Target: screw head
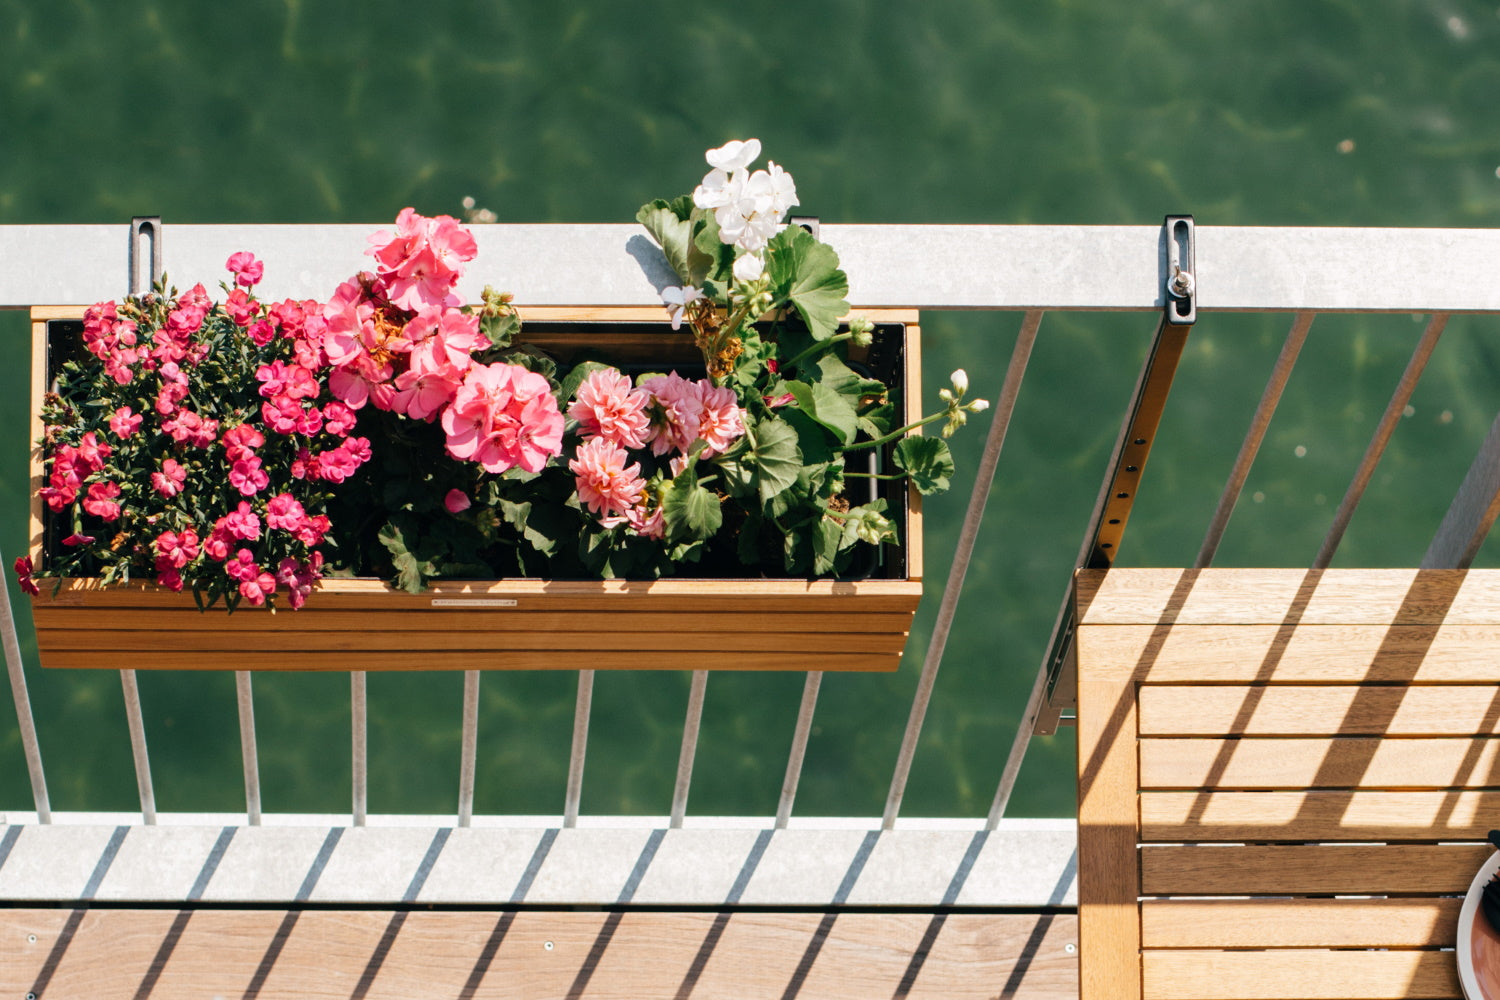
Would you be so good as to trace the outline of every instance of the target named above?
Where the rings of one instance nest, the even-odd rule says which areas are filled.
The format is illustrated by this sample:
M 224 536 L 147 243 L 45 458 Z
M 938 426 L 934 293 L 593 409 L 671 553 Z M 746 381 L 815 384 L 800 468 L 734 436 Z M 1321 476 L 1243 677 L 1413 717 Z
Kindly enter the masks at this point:
M 1068 954 L 1072 954 L 1076 952 L 1076 945 L 1072 943 L 1065 944 L 1065 952 Z
M 37 936 L 34 934 L 28 934 L 27 939 L 28 943 L 33 944 L 37 942 Z
M 544 949 L 547 951 L 552 951 L 554 948 L 554 944 L 551 940 L 544 942 Z

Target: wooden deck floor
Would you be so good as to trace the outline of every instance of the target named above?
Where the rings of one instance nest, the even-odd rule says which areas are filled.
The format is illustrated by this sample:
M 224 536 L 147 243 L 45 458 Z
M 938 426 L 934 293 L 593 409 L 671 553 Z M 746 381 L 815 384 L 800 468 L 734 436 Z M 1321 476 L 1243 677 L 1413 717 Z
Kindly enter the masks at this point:
M 713 912 L 508 910 L 157 909 L 89 907 L 0 909 L 0 996 L 113 1000 L 325 998 L 343 1000 L 433 998 L 800 998 L 1017 998 L 1055 1000 L 1077 996 L 1076 917 L 1070 913 Z

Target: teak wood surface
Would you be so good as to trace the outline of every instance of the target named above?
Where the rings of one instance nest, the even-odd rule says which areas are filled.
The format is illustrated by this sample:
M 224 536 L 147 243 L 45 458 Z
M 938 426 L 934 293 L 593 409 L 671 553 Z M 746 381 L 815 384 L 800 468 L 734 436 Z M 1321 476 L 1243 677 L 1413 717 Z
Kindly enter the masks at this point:
M 1493 851 L 1485 836 L 1500 825 L 1500 572 L 1389 570 L 1142 570 L 1081 571 L 1076 582 L 1078 621 L 1080 836 L 1080 979 L 1082 1000 L 1135 996 L 1150 1000 L 1281 998 L 1459 998 L 1456 923 L 1462 896 Z
M 911 489 L 902 531 L 906 564 L 905 578 L 850 581 L 670 578 L 657 581 L 451 581 L 412 596 L 374 580 L 322 580 L 301 610 L 272 612 L 242 606 L 229 616 L 219 609 L 199 613 L 192 597 L 146 583 L 105 589 L 92 580 L 40 581 L 42 593 L 31 600 L 42 666 L 65 668 L 256 670 L 682 669 L 697 670 L 890 671 L 897 669 L 922 589 L 921 496 Z M 565 353 L 605 338 L 624 355 L 661 359 L 664 339 L 671 359 L 696 356 L 688 335 L 664 337 L 660 310 L 523 308 L 524 320 L 578 325 L 547 334 L 549 345 Z M 31 556 L 42 566 L 43 512 L 35 493 L 44 483 L 39 400 L 45 388 L 48 321 L 79 319 L 81 306 L 33 308 L 33 356 Z M 910 310 L 860 310 L 877 323 L 905 323 L 906 422 L 921 418 L 918 314 Z M 611 324 L 610 334 L 591 332 L 586 324 Z

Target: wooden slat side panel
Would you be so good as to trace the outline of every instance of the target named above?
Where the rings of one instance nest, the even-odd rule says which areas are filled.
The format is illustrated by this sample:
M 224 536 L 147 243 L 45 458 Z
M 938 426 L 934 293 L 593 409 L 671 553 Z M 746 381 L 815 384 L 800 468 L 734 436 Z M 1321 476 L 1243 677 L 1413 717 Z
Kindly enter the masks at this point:
M 650 581 L 559 581 L 519 580 L 442 582 L 417 595 L 394 589 L 375 579 L 325 579 L 316 586 L 307 605 L 322 610 L 431 610 L 435 600 L 514 600 L 516 611 L 563 611 L 738 612 L 913 613 L 922 594 L 921 582 L 876 580 L 844 581 L 681 579 Z M 197 610 L 190 594 L 175 594 L 144 582 L 104 588 L 96 580 L 67 580 L 54 598 L 52 582 L 45 582 L 33 605 Z M 235 614 L 269 614 L 263 610 L 245 608 Z
M 1279 625 L 1291 620 L 1300 625 L 1500 625 L 1500 570 L 1339 569 L 1318 571 L 1302 569 L 1116 569 L 1079 571 L 1077 582 L 1080 625 L 1131 625 L 1169 623 L 1184 625 Z
M 44 649 L 104 652 L 146 652 L 164 648 L 185 652 L 234 653 L 250 647 L 261 652 L 303 652 L 314 655 L 325 652 L 396 651 L 550 651 L 586 653 L 617 651 L 637 656 L 681 650 L 684 631 L 599 630 L 555 631 L 407 630 L 395 631 L 373 628 L 365 630 L 311 631 L 282 631 L 276 630 L 221 632 L 202 630 L 38 630 L 38 642 Z M 905 644 L 905 633 L 885 633 L 745 631 L 713 633 L 706 643 L 725 653 L 759 652 L 769 649 L 793 649 L 800 653 L 900 653 Z M 385 624 L 377 615 L 370 624 Z
M 244 609 L 228 615 L 221 608 L 202 612 L 192 609 L 69 608 L 36 605 L 32 612 L 37 629 L 59 631 L 78 630 L 80 619 L 86 619 L 91 629 L 117 632 L 146 631 L 196 632 L 230 634 L 254 633 L 435 631 L 574 634 L 585 630 L 614 635 L 631 632 L 670 632 L 680 645 L 680 631 L 690 627 L 698 632 L 714 634 L 716 643 L 724 633 L 768 631 L 814 635 L 820 633 L 861 634 L 905 632 L 912 616 L 898 613 L 782 612 L 769 621 L 763 613 L 717 613 L 712 615 L 663 611 L 539 611 L 508 609 L 462 609 L 390 610 L 373 617 L 369 611 L 308 608 L 269 615 Z
M 1097 679 L 1081 667 L 1078 687 L 1079 844 L 1078 883 L 1080 954 L 1088 956 L 1080 970 L 1080 1000 L 1137 1000 L 1140 996 L 1138 881 L 1136 852 L 1137 828 L 1137 768 L 1135 686 L 1128 676 Z
M 1140 743 L 1142 789 L 1273 789 L 1348 788 L 1393 789 L 1500 788 L 1500 740 L 1489 738 L 1384 739 L 1356 738 L 1262 739 L 1143 739 Z
M 1208 792 L 1204 791 L 1146 792 L 1140 796 L 1143 841 L 1263 841 L 1484 840 L 1500 818 L 1500 791 L 1297 791 Z
M 1491 654 L 1500 646 L 1500 625 L 1303 625 L 1293 628 L 1275 624 L 1178 626 L 1170 629 L 1162 640 L 1158 625 L 1097 626 L 1089 630 L 1097 657 L 1117 662 L 1138 663 L 1151 642 L 1157 647 L 1139 679 L 1146 683 L 1350 683 L 1387 682 L 1500 684 L 1500 658 Z
M 817 671 L 895 671 L 900 665 L 900 653 L 824 653 L 787 650 L 725 654 L 702 651 L 655 651 L 635 657 L 604 656 L 595 651 L 581 651 L 575 657 L 556 650 L 431 650 L 426 652 L 371 650 L 348 652 L 329 651 L 302 658 L 289 657 L 286 652 L 201 652 L 177 650 L 130 652 L 40 650 L 42 667 L 60 669 L 337 671 L 659 669 L 666 670 Z
M 134 1000 L 150 977 L 152 1000 L 219 996 L 324 1000 L 475 996 L 500 998 L 584 996 L 592 998 L 797 996 L 800 1000 L 903 995 L 915 998 L 991 998 L 1009 985 L 1024 1000 L 1063 1000 L 1077 995 L 1076 957 L 1065 950 L 1076 934 L 1075 918 L 1066 915 L 693 913 L 508 912 L 250 911 L 15 910 L 0 911 L 0 994 L 22 998 L 33 989 L 71 922 L 72 934 L 55 961 L 42 996 Z
M 1500 733 L 1500 685 L 1424 686 L 1203 686 L 1151 685 L 1140 691 L 1140 724 L 1142 736 L 1175 735 L 1307 735 L 1452 736 Z
M 1142 945 L 1147 948 L 1280 948 L 1303 947 L 1403 948 L 1454 947 L 1461 898 L 1419 899 L 1368 899 L 1321 899 L 1147 900 L 1142 903 Z
M 1363 894 L 1440 894 L 1465 892 L 1482 863 L 1494 853 L 1491 845 L 1398 845 L 1144 846 L 1140 850 L 1142 892 L 1146 895 Z
M 1351 997 L 1372 1000 L 1455 1000 L 1462 997 L 1453 953 L 1431 951 L 1153 951 L 1143 958 L 1147 1000 L 1344 1000 Z

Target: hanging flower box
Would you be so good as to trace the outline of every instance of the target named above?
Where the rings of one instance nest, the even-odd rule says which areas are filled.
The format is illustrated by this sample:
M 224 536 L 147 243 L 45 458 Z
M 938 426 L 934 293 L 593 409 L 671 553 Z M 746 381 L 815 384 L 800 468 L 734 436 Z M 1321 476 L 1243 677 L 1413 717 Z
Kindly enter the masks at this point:
M 200 610 L 193 595 L 141 580 L 105 586 L 96 578 L 40 579 L 31 605 L 42 665 L 56 668 L 273 670 L 684 669 L 887 671 L 896 669 L 922 589 L 920 495 L 906 483 L 875 481 L 903 543 L 870 550 L 853 579 L 774 579 L 775 567 L 749 566 L 737 577 L 696 578 L 689 575 L 651 580 L 438 580 L 416 595 L 374 578 L 322 578 L 296 612 L 239 604 L 233 614 Z M 566 361 L 588 352 L 621 359 L 630 367 L 691 368 L 693 343 L 661 321 L 658 309 L 580 310 L 551 308 L 525 310 L 527 341 Z M 887 311 L 867 314 L 876 324 L 876 343 L 850 357 L 859 370 L 882 370 L 910 423 L 919 417 L 916 395 L 920 374 L 916 313 Z M 42 400 L 59 354 L 75 353 L 82 328 L 79 308 L 33 309 L 33 442 L 42 439 Z M 38 495 L 47 480 L 44 450 L 35 446 L 32 455 L 31 559 L 41 574 L 65 530 Z
M 32 548 L 15 567 L 33 602 L 43 665 L 67 667 L 256 669 L 707 668 L 818 670 L 895 670 L 921 593 L 920 494 L 946 490 L 954 465 L 944 441 L 915 432 L 942 419 L 946 438 L 986 403 L 964 400 L 967 379 L 957 371 L 937 413 L 922 416 L 915 313 L 851 315 L 835 250 L 782 219 L 797 197 L 790 176 L 774 164 L 751 173 L 758 141 L 708 151 L 711 170 L 691 197 L 648 203 L 637 216 L 683 284 L 661 289 L 662 310 L 527 310 L 525 328 L 509 297 L 486 288 L 479 302 L 463 303 L 456 287 L 478 244 L 458 220 L 402 211 L 395 230 L 370 237 L 374 267 L 343 282 L 326 301 L 264 303 L 255 292 L 267 265 L 242 250 L 230 256 L 220 303 L 198 284 L 80 310 L 35 311 Z

